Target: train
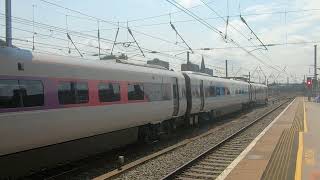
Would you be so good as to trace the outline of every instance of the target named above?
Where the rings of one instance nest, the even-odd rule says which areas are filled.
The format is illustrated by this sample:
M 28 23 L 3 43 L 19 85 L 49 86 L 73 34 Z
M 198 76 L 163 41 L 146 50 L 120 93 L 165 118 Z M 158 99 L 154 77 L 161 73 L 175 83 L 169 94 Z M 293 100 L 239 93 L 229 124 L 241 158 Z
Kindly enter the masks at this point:
M 157 67 L 151 67 L 113 61 L 89 60 L 81 58 L 38 53 L 17 48 L 0 47 L 0 169 L 13 173 L 19 167 L 22 172 L 35 168 L 34 164 L 40 164 L 40 166 L 52 165 L 68 159 L 73 160 L 80 157 L 88 156 L 88 152 L 98 153 L 140 140 L 151 140 L 155 138 L 162 132 L 175 129 L 177 125 L 193 125 L 199 123 L 200 117 L 207 115 L 210 119 L 240 110 L 254 103 L 268 103 L 268 89 L 266 85 L 210 76 L 204 73 L 184 71 L 179 72 Z M 52 162 L 48 162 L 47 157 L 59 152 Z M 28 164 L 20 165 L 22 161 Z

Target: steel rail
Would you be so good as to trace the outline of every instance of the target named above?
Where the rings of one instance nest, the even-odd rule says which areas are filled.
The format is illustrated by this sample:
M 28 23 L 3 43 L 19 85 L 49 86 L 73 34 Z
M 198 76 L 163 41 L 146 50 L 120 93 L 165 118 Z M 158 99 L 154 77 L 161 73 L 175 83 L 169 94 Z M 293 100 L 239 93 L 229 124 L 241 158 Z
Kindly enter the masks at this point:
M 292 98 L 291 98 L 286 101 L 282 103 L 273 109 L 264 114 L 248 124 L 248 125 L 242 128 L 236 132 L 227 137 L 214 146 L 209 149 L 191 160 L 181 166 L 165 176 L 165 177 L 162 178 L 162 180 L 166 180 L 173 179 L 179 175 L 180 174 L 181 174 L 190 167 L 196 163 L 204 157 L 208 155 L 212 152 L 218 149 L 226 143 L 238 136 L 238 135 L 246 130 L 262 119 L 269 115 L 273 112 L 278 109 L 282 106 L 288 102 L 292 100 Z

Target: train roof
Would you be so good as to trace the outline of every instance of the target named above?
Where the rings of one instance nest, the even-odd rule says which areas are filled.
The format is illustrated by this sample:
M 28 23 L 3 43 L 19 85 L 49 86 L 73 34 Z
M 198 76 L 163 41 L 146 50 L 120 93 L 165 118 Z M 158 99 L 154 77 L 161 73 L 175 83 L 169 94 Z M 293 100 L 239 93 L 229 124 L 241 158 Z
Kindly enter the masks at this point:
M 58 64 L 68 66 L 92 68 L 99 69 L 99 70 L 104 69 L 110 69 L 122 71 L 128 71 L 144 73 L 150 74 L 154 74 L 172 76 L 178 76 L 179 73 L 175 71 L 171 71 L 163 68 L 140 65 L 135 64 L 131 63 L 121 63 L 114 60 L 95 60 L 77 57 L 58 55 L 53 55 L 36 52 L 34 52 L 27 50 L 16 48 L 0 47 L 0 57 L 1 61 L 5 59 L 9 61 L 30 62 L 30 61 L 34 62 L 50 64 Z
M 212 76 L 207 74 L 195 72 L 189 71 L 184 71 L 181 73 L 185 73 L 186 74 L 200 79 L 200 78 L 204 80 L 212 81 L 225 82 L 237 84 L 247 84 L 247 85 L 250 83 L 243 81 L 242 81 L 231 79 L 221 78 L 223 77 Z

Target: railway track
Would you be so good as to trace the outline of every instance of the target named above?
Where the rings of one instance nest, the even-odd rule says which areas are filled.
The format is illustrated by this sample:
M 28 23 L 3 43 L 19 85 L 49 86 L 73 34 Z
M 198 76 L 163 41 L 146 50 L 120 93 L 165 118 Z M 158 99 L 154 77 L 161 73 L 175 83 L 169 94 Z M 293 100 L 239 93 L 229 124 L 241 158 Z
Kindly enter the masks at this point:
M 265 118 L 271 114 L 285 104 L 291 100 L 289 100 L 282 103 L 276 107 L 253 121 L 244 127 L 224 139 L 217 144 L 201 154 L 178 168 L 164 177 L 163 176 L 162 180 L 176 179 L 182 179 L 186 180 L 190 179 L 213 179 L 217 178 L 238 155 L 249 145 L 252 140 L 256 137 L 257 133 L 254 126 L 261 120 Z
M 195 141 L 200 141 L 208 136 L 212 136 L 215 134 L 219 133 L 218 129 L 229 129 L 230 124 L 225 121 L 219 121 L 215 123 L 217 127 L 215 130 L 215 128 L 199 135 L 186 139 L 175 144 L 170 145 L 165 148 L 150 154 L 137 159 L 121 167 L 121 169 L 115 169 L 111 170 L 105 167 L 104 163 L 100 163 L 100 161 L 107 162 L 108 166 L 113 166 L 111 161 L 107 161 L 104 156 L 95 158 L 93 159 L 99 159 L 96 164 L 95 160 L 92 162 L 88 161 L 80 162 L 80 165 L 70 166 L 64 166 L 58 169 L 56 173 L 53 169 L 53 172 L 45 173 L 47 172 L 36 174 L 33 176 L 29 177 L 29 179 L 37 178 L 42 179 L 93 179 L 97 180 L 104 179 L 122 179 L 122 175 L 127 173 L 144 164 L 155 159 L 160 158 L 166 154 L 175 151 Z M 219 158 L 211 158 L 216 162 L 220 162 L 221 164 L 216 166 L 218 169 L 222 163 L 230 163 L 233 159 L 226 157 L 222 156 Z M 246 113 L 238 117 L 242 121 L 248 118 Z M 237 147 L 229 148 L 229 152 L 232 153 L 237 151 Z M 163 174 L 154 179 L 159 179 L 172 170 L 172 168 L 164 173 Z M 282 96 L 281 98 L 276 98 L 274 102 L 286 101 Z M 281 103 L 280 105 L 273 109 L 269 108 L 269 110 L 275 111 L 275 110 L 285 103 Z M 269 111 L 265 114 L 267 109 L 260 112 L 260 114 L 265 113 L 264 116 L 265 115 L 271 112 Z M 252 122 L 255 118 L 250 119 L 252 120 L 246 120 L 248 124 L 248 122 Z M 243 148 L 240 142 L 239 149 Z M 219 141 L 225 137 L 223 136 L 221 137 Z M 258 112 L 255 117 L 259 116 Z M 216 145 L 219 142 L 214 142 Z M 201 172 L 206 172 L 205 169 Z M 234 122 L 232 120 L 230 123 Z M 242 125 L 238 127 L 243 127 Z M 199 152 L 203 152 L 202 150 Z M 89 169 L 88 171 L 85 169 Z M 106 173 L 104 172 L 109 171 Z

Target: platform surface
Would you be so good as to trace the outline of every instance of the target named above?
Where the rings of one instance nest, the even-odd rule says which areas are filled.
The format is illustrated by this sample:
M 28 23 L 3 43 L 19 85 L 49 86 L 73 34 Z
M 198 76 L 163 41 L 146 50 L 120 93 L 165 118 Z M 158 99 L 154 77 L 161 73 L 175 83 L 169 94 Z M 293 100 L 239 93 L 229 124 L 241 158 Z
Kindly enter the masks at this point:
M 320 104 L 318 103 L 305 101 L 305 110 L 306 126 L 305 131 L 301 134 L 303 137 L 303 142 L 300 143 L 301 147 L 303 144 L 302 158 L 301 173 L 301 178 L 307 180 L 320 180 Z M 301 169 L 297 169 L 298 172 Z
M 275 155 L 274 151 L 278 151 L 276 147 L 277 145 L 281 144 L 280 137 L 284 134 L 285 130 L 292 129 L 298 134 L 298 145 L 292 147 L 296 149 L 296 153 L 292 153 L 292 158 L 295 158 L 294 165 L 292 165 L 291 173 L 293 178 L 287 178 L 285 179 L 306 180 L 320 180 L 320 103 L 308 102 L 306 98 L 298 97 L 283 112 L 282 114 L 277 117 L 275 121 L 261 136 L 252 146 L 252 147 L 239 158 L 240 160 L 233 165 L 232 164 L 227 168 L 230 168 L 229 172 L 219 178 L 222 179 L 234 180 L 232 179 L 254 180 L 263 178 L 266 179 L 264 175 L 265 171 L 268 171 L 268 166 L 272 161 L 272 155 Z M 303 114 L 300 118 L 303 122 L 302 128 L 291 128 L 295 126 L 294 120 L 297 119 L 297 112 L 302 110 L 303 108 Z
M 292 125 L 295 117 L 295 112 L 297 111 L 299 103 L 303 103 L 304 99 L 303 97 L 297 97 L 280 115 L 276 118 L 274 123 L 270 125 L 269 130 L 267 127 L 266 131 L 261 134 L 261 138 L 257 140 L 253 146 L 242 158 L 238 163 L 233 166 L 232 163 L 229 167 L 231 172 L 230 172 L 225 175 L 222 174 L 219 179 L 236 180 L 256 180 L 261 178 L 268 164 L 274 150 L 282 134 L 285 129 L 289 129 Z

